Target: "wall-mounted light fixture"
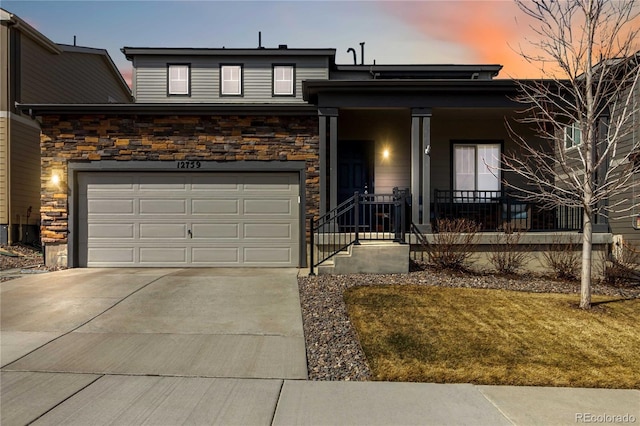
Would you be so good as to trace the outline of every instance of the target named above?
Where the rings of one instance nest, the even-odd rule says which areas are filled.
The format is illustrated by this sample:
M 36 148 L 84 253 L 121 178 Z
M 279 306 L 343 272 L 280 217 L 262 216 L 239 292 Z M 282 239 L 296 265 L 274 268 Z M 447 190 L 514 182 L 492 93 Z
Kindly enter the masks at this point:
M 387 148 L 385 148 L 383 152 L 383 157 L 384 159 L 388 159 L 390 155 L 389 149 Z
M 58 172 L 54 171 L 51 176 L 51 183 L 56 186 L 59 185 L 60 181 L 60 176 Z

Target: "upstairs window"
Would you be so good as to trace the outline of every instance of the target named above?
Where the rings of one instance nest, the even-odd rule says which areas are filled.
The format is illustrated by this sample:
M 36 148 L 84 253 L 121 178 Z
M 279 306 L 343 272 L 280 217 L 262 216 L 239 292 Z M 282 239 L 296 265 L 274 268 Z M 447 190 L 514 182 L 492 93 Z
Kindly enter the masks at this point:
M 453 153 L 454 157 L 454 174 L 453 178 L 454 182 L 454 187 L 456 191 L 500 191 L 500 166 L 501 148 L 500 144 L 455 144 Z
M 168 64 L 168 95 L 189 95 L 190 85 L 190 65 L 186 64 Z
M 273 96 L 294 96 L 294 65 L 274 65 L 273 70 Z
M 582 142 L 581 134 L 581 130 L 578 123 L 575 122 L 569 125 L 564 128 L 564 141 L 565 149 L 571 148 L 580 145 Z
M 242 65 L 222 65 L 221 68 L 221 95 L 228 96 L 242 96 Z

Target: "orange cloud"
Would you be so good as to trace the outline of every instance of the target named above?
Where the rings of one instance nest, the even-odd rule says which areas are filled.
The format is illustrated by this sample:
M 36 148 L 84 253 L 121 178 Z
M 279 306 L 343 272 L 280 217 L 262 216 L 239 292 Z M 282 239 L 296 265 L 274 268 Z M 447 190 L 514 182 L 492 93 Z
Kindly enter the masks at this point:
M 525 39 L 531 32 L 528 20 L 512 1 L 469 1 L 390 2 L 380 3 L 385 9 L 435 42 L 449 43 L 464 47 L 468 54 L 469 62 L 497 64 L 504 65 L 501 77 L 526 78 L 539 78 L 541 74 L 537 66 L 528 63 L 519 55 L 518 50 L 530 48 Z
M 129 66 L 128 68 L 119 70 L 123 77 L 125 81 L 128 85 L 131 89 L 132 87 L 132 76 L 133 72 L 131 68 Z

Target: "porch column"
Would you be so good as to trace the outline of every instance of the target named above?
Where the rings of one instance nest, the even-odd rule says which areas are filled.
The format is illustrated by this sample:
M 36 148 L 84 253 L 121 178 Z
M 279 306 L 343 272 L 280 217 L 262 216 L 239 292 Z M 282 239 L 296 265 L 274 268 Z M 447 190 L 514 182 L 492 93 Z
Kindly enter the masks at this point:
M 329 166 L 330 174 L 329 178 L 330 182 L 329 205 L 329 209 L 331 210 L 337 207 L 338 191 L 337 172 L 338 166 L 337 139 L 337 109 L 336 111 L 336 115 L 330 116 L 330 121 L 329 125 L 330 133 L 330 162 Z
M 430 214 L 430 125 L 431 109 L 427 108 L 412 108 L 412 118 L 411 141 L 411 182 L 412 204 L 412 219 L 415 224 L 419 226 L 422 232 L 431 232 Z M 422 215 L 420 215 L 420 206 L 422 206 Z
M 431 233 L 430 199 L 430 155 L 431 151 L 430 128 L 431 112 L 429 109 L 422 118 L 422 149 L 421 151 L 423 155 L 422 180 L 422 198 L 423 210 L 422 219 L 420 222 L 422 232 Z
M 319 193 L 319 214 L 322 215 L 337 205 L 337 108 L 319 108 L 318 112 L 319 118 Z M 327 139 L 329 139 L 329 146 L 327 146 Z
M 419 223 L 420 218 L 419 215 L 420 209 L 419 211 L 420 177 L 420 117 L 413 115 L 413 110 L 412 113 L 411 142 L 411 183 L 412 205 L 412 215 L 411 215 L 413 223 Z
M 319 184 L 319 215 L 321 216 L 325 214 L 327 210 L 326 207 L 326 162 L 326 139 L 327 133 L 326 116 L 319 115 Z M 321 114 L 320 110 L 319 114 Z

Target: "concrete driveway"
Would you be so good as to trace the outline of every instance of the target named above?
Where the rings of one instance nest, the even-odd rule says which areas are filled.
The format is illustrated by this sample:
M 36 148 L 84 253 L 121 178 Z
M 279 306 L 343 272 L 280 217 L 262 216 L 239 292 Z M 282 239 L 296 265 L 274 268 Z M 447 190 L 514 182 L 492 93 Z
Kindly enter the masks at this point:
M 1 284 L 1 360 L 4 371 L 70 372 L 79 373 L 297 379 L 306 379 L 306 357 L 295 269 L 75 269 L 14 280 Z
M 284 379 L 307 379 L 305 346 L 295 269 L 75 269 L 25 277 L 0 284 L 1 319 L 0 360 L 2 367 L 2 424 L 23 424 L 33 420 L 89 385 L 96 389 L 106 386 L 129 402 L 133 394 L 163 387 L 154 385 L 152 376 L 179 376 L 165 383 L 180 394 L 179 385 L 187 378 L 198 378 L 199 382 L 191 382 L 185 391 L 200 387 L 205 394 L 211 386 L 228 401 L 227 391 L 240 392 L 248 404 L 253 394 L 259 399 L 269 398 L 267 406 L 273 405 Z M 252 419 L 240 416 L 251 424 Z

